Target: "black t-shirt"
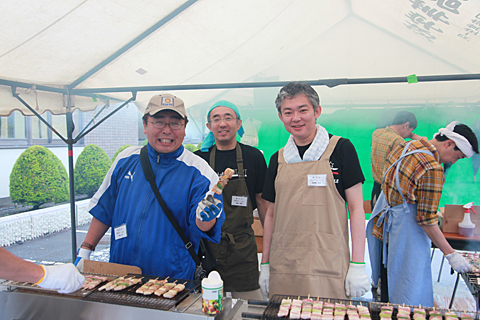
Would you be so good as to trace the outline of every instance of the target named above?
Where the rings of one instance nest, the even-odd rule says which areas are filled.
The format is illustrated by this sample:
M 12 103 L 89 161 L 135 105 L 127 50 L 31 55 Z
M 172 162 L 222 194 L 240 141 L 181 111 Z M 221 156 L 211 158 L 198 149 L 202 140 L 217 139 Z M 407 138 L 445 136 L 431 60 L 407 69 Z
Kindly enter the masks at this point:
M 344 138 L 340 138 L 330 158 L 330 163 L 336 187 L 342 197 L 346 202 L 345 190 L 355 185 L 360 182 L 363 183 L 365 180 L 355 148 L 349 140 Z M 275 202 L 275 198 L 276 194 L 275 189 L 275 183 L 278 167 L 278 150 L 271 158 L 269 164 L 262 197 L 263 198 L 271 202 Z M 305 146 L 297 146 L 301 158 L 303 159 L 303 155 L 310 146 L 310 144 Z M 330 133 L 329 135 L 330 139 L 332 136 Z
M 265 159 L 262 153 L 257 149 L 253 147 L 239 143 L 242 153 L 245 177 L 246 183 L 253 209 L 257 208 L 255 195 L 258 193 L 262 193 L 265 181 L 266 171 L 267 173 L 267 167 Z M 232 180 L 238 179 L 238 172 L 236 160 L 236 149 L 224 151 L 217 149 L 215 157 L 215 170 L 220 177 L 226 168 L 230 168 L 235 170 Z M 210 154 L 212 147 L 206 153 L 199 150 L 194 152 L 197 155 L 201 157 L 209 163 L 210 159 Z

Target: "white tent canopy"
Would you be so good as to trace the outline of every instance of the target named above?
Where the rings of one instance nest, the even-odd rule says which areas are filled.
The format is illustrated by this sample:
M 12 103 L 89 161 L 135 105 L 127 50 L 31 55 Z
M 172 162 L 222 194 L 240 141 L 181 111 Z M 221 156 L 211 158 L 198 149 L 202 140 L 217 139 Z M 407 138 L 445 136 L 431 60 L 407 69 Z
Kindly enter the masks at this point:
M 276 87 L 293 80 L 302 80 L 318 86 L 323 109 L 350 106 L 377 106 L 421 104 L 480 106 L 480 0 L 244 0 L 240 1 L 224 0 L 46 0 L 26 1 L 2 0 L 0 14 L 2 29 L 0 36 L 0 116 L 5 116 L 17 109 L 25 115 L 40 114 L 48 110 L 54 114 L 67 114 L 67 123 L 71 123 L 71 113 L 75 108 L 90 110 L 113 99 L 123 101 L 133 98 L 141 109 L 155 92 L 182 90 L 180 95 L 188 106 L 205 104 L 221 96 L 235 97 L 234 103 L 255 106 L 252 90 L 235 90 L 235 88 Z M 68 144 L 72 227 L 72 259 L 76 258 L 76 248 L 72 146 L 82 136 L 72 137 L 73 125 L 68 125 L 68 137 L 63 139 Z M 263 100 L 273 108 L 273 96 Z
M 25 114 L 33 114 L 12 95 L 12 85 L 21 98 L 40 113 L 48 109 L 54 114 L 65 113 L 64 94 L 76 95 L 69 105 L 91 111 L 105 96 L 125 100 L 132 97 L 131 91 L 137 91 L 136 101 L 140 107 L 156 92 L 163 88 L 167 91 L 189 88 L 219 88 L 222 83 L 237 87 L 260 82 L 263 78 L 285 83 L 292 80 L 347 79 L 397 78 L 397 84 L 352 84 L 320 89 L 322 106 L 426 103 L 432 105 L 446 103 L 479 103 L 480 97 L 480 0 L 344 0 L 330 1 L 308 0 L 245 0 L 241 1 L 209 0 L 128 1 L 124 0 L 42 0 L 23 2 L 8 0 L 2 2 L 1 19 L 3 27 L 0 37 L 0 115 L 7 115 L 14 110 L 20 110 Z M 219 90 L 189 90 L 180 94 L 188 106 L 210 100 L 219 94 Z M 452 75 L 468 76 L 477 80 L 424 82 L 422 76 L 444 76 L 450 80 Z M 406 75 L 418 75 L 419 83 L 408 84 Z M 77 96 L 82 89 L 86 95 L 103 94 L 97 98 Z

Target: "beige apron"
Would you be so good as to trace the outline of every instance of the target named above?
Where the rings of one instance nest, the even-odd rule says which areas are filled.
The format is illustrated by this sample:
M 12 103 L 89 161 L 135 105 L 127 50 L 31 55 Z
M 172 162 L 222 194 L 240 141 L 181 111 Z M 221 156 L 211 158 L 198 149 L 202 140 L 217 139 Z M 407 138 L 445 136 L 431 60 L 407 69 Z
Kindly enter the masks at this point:
M 332 136 L 328 146 L 321 158 L 317 161 L 310 161 L 286 164 L 283 155 L 284 149 L 279 150 L 278 159 L 278 169 L 275 185 L 276 194 L 273 231 L 270 253 L 270 298 L 275 294 L 280 294 L 293 296 L 306 295 L 329 298 L 346 299 L 344 282 L 348 269 L 350 256 L 348 241 L 348 224 L 346 204 L 336 188 L 329 159 L 340 137 Z M 326 174 L 327 180 L 327 186 L 308 187 L 308 174 Z
M 253 210 L 246 183 L 244 173 L 242 152 L 239 144 L 237 142 L 236 147 L 236 159 L 239 177 L 235 180 L 230 180 L 225 187 L 223 191 L 223 202 L 226 219 L 222 227 L 222 231 L 220 244 L 210 243 L 218 262 L 218 270 L 224 282 L 224 292 L 237 292 L 250 291 L 259 289 L 258 279 L 259 277 L 257 247 L 254 232 L 252 228 L 253 218 Z M 247 206 L 232 206 L 232 196 L 240 196 L 247 197 Z M 216 147 L 215 144 L 212 148 L 210 156 L 210 165 L 215 171 L 215 161 Z

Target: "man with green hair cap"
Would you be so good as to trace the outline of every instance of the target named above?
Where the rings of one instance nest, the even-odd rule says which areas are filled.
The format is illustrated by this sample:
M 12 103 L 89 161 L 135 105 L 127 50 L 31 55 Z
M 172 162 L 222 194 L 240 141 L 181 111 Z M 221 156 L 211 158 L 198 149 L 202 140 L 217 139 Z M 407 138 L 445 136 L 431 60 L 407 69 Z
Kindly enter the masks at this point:
M 218 262 L 218 270 L 224 282 L 224 292 L 231 292 L 233 298 L 252 299 L 261 300 L 262 296 L 259 287 L 258 280 L 259 274 L 257 248 L 255 237 L 252 227 L 253 219 L 253 210 L 257 208 L 262 225 L 265 217 L 266 202 L 261 197 L 263 189 L 267 167 L 262 153 L 256 148 L 237 142 L 237 132 L 241 138 L 244 132 L 241 117 L 235 104 L 228 101 L 222 100 L 214 104 L 207 113 L 207 126 L 210 132 L 202 143 L 201 150 L 194 153 L 205 159 L 220 177 L 226 168 L 234 169 L 235 173 L 223 191 L 224 211 L 226 215 L 226 220 L 222 228 L 221 240 L 219 244 L 210 243 Z

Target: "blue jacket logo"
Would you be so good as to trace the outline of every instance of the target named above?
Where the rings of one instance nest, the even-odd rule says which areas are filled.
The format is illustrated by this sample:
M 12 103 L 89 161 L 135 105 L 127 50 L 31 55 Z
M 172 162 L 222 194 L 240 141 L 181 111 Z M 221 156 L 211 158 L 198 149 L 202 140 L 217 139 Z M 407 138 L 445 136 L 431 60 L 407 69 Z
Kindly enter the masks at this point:
M 133 177 L 135 173 L 135 171 L 132 175 L 130 171 L 129 171 L 127 175 L 124 176 L 124 178 L 129 179 L 131 179 L 132 183 L 133 181 Z

